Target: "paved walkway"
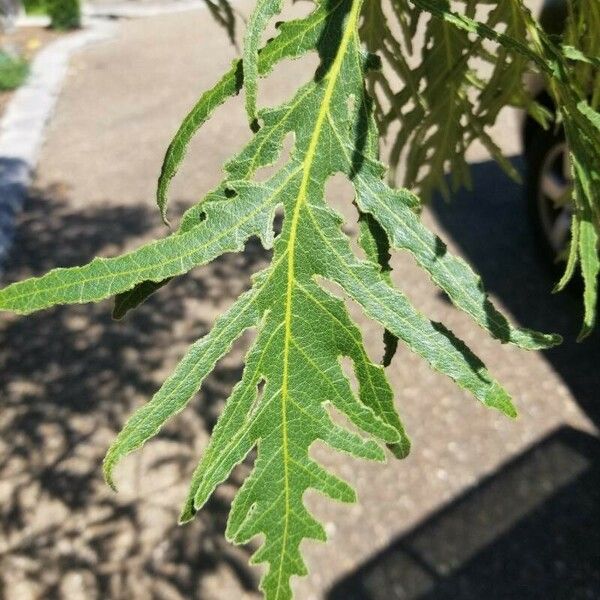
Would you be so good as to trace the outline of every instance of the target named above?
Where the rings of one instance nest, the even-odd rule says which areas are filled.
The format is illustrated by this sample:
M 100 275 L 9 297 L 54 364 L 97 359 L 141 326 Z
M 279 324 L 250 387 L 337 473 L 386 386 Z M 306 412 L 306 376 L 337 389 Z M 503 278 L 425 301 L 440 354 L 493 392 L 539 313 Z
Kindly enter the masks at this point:
M 543 580 L 561 583 L 565 573 L 592 560 L 581 547 L 577 566 L 568 562 L 594 503 L 575 504 L 595 493 L 580 485 L 594 463 L 595 440 L 567 428 L 596 433 L 599 412 L 593 398 L 599 353 L 598 335 L 584 346 L 574 346 L 576 298 L 548 296 L 551 281 L 535 258 L 518 189 L 486 162 L 475 166 L 478 195 L 461 197 L 452 208 L 436 203 L 425 219 L 485 274 L 498 302 L 525 324 L 570 332 L 569 346 L 545 355 L 524 352 L 494 343 L 447 303 L 407 258 L 397 257 L 394 278 L 426 314 L 445 323 L 480 354 L 516 398 L 522 417 L 514 423 L 484 409 L 408 352 L 401 350 L 388 372 L 415 449 L 408 460 L 381 465 L 359 463 L 316 447 L 314 454 L 356 486 L 361 503 L 350 507 L 335 505 L 313 494 L 306 499 L 330 532 L 328 545 L 305 544 L 311 576 L 296 583 L 298 599 L 482 598 L 533 597 Z M 62 308 L 24 319 L 3 316 L 0 326 L 0 504 L 4 524 L 0 536 L 0 596 L 13 600 L 53 597 L 115 599 L 148 598 L 222 600 L 254 597 L 255 573 L 246 568 L 247 551 L 230 547 L 222 538 L 228 499 L 243 475 L 241 470 L 191 526 L 174 526 L 190 474 L 229 391 L 240 375 L 241 345 L 219 366 L 194 405 L 168 426 L 162 436 L 124 464 L 118 476 L 122 491 L 116 497 L 103 485 L 99 467 L 105 448 L 132 409 L 149 397 L 190 343 L 204 332 L 268 258 L 252 243 L 242 256 L 227 256 L 164 289 L 123 324 L 110 322 L 110 305 Z M 81 263 L 96 254 L 111 255 L 164 232 L 154 205 L 154 188 L 163 153 L 174 130 L 199 93 L 215 81 L 237 52 L 205 11 L 121 22 L 116 37 L 75 56 L 39 164 L 35 190 L 20 221 L 19 236 L 6 275 L 13 280 L 61 265 Z M 218 112 L 197 138 L 172 189 L 177 212 L 219 181 L 222 162 L 249 137 L 239 97 Z M 316 63 L 313 57 L 279 67 L 261 91 L 261 102 L 270 103 L 286 98 Z M 380 331 L 354 311 L 375 356 L 380 350 Z M 332 190 L 348 215 L 348 189 L 339 181 Z M 577 589 L 583 599 L 597 581 L 584 576 Z M 516 582 L 530 587 L 531 595 L 511 587 Z M 554 522 L 561 523 L 559 544 Z

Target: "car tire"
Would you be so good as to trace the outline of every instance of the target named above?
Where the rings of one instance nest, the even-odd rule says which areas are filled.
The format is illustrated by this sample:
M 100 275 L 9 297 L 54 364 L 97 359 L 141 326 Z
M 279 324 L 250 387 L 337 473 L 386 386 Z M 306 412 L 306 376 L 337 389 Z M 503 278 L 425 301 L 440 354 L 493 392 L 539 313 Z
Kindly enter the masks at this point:
M 536 127 L 529 139 L 525 153 L 526 165 L 526 177 L 525 186 L 529 220 L 535 237 L 536 245 L 549 267 L 557 274 L 562 274 L 564 262 L 570 239 L 570 227 L 572 212 L 570 201 L 571 193 L 570 169 L 568 162 L 568 150 L 563 131 L 546 130 Z

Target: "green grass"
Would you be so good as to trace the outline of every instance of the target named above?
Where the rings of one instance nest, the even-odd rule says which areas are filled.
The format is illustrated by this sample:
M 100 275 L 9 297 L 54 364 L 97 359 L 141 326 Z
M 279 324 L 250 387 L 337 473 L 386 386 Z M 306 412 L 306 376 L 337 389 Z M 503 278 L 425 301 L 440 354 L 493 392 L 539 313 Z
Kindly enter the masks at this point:
M 14 57 L 7 53 L 0 50 L 0 90 L 4 91 L 14 89 L 20 86 L 25 80 L 29 72 L 29 66 L 26 60 L 18 57 Z

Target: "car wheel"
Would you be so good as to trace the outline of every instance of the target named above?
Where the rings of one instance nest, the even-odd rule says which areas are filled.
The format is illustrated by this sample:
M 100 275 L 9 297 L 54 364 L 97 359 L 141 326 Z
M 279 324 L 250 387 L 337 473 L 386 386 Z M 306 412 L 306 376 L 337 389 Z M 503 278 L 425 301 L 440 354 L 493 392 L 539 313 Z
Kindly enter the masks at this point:
M 527 173 L 526 186 L 529 215 L 534 231 L 538 246 L 549 262 L 557 268 L 562 268 L 561 263 L 565 260 L 570 240 L 570 228 L 572 213 L 571 197 L 572 193 L 572 183 L 567 145 L 562 131 L 557 133 L 540 129 L 533 134 L 526 150 Z

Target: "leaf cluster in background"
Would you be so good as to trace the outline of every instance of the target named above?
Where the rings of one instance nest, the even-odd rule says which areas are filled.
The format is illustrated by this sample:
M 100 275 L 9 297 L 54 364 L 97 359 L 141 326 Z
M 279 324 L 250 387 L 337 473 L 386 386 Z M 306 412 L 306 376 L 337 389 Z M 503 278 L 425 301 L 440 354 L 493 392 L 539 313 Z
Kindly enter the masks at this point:
M 594 0 L 581 0 L 576 3 L 568 4 L 568 19 L 559 63 L 561 78 L 556 84 L 549 82 L 550 90 L 558 106 L 558 115 L 564 126 L 566 138 L 570 149 L 571 167 L 574 181 L 573 200 L 575 209 L 572 225 L 572 238 L 565 274 L 556 287 L 561 290 L 571 278 L 579 261 L 584 281 L 584 324 L 579 338 L 589 335 L 595 325 L 597 310 L 597 288 L 600 271 L 599 247 L 600 241 L 600 111 L 600 26 L 600 4 Z M 541 42 L 546 45 L 552 43 L 540 32 Z M 556 45 L 551 48 L 556 52 Z
M 369 88 L 377 103 L 377 117 L 383 135 L 391 131 L 392 143 L 390 158 L 392 179 L 418 192 L 425 201 L 438 189 L 448 198 L 450 192 L 445 175 L 450 174 L 453 189 L 471 185 L 466 152 L 475 141 L 480 141 L 514 180 L 520 178 L 486 130 L 495 123 L 501 109 L 508 105 L 523 108 L 546 127 L 552 116 L 530 96 L 522 81 L 524 72 L 528 69 L 528 59 L 482 37 L 469 35 L 466 31 L 417 7 L 408 0 L 368 4 L 361 30 L 361 34 L 369 50 L 378 53 L 384 60 L 384 70 L 370 76 Z M 459 4 L 461 10 L 472 19 L 478 11 L 487 14 L 486 23 L 491 27 L 502 27 L 506 34 L 522 40 L 526 35 L 525 19 L 520 5 L 513 1 L 485 2 L 468 0 Z M 439 2 L 443 10 L 449 10 L 449 2 Z M 402 173 L 397 171 L 401 159 L 405 168 Z
M 448 0 L 396 0 L 367 5 L 360 34 L 369 50 L 383 57 L 384 70 L 369 75 L 369 88 L 376 102 L 378 122 L 383 135 L 391 131 L 392 143 L 390 158 L 392 179 L 418 192 L 425 201 L 436 190 L 449 197 L 448 174 L 453 190 L 471 183 L 466 153 L 472 143 L 479 141 L 511 177 L 518 180 L 519 175 L 489 135 L 488 130 L 496 121 L 502 108 L 509 106 L 523 109 L 544 128 L 563 128 L 569 147 L 574 184 L 572 201 L 574 208 L 570 251 L 564 276 L 557 285 L 557 290 L 565 287 L 579 262 L 584 282 L 584 321 L 580 338 L 589 335 L 595 324 L 599 270 L 600 192 L 600 4 L 595 0 L 579 0 L 566 3 L 563 32 L 545 32 L 520 0 L 461 0 L 451 4 Z M 556 110 L 552 113 L 531 94 L 535 92 L 524 85 L 525 75 L 536 71 L 545 81 L 545 93 L 549 95 Z M 403 172 L 396 172 L 401 163 Z

